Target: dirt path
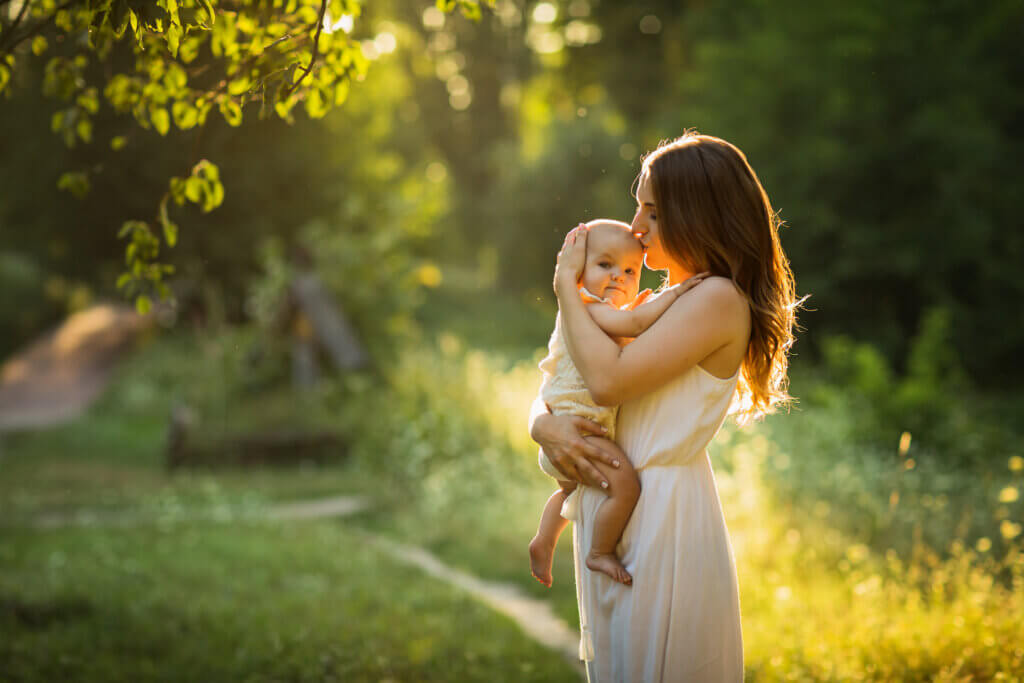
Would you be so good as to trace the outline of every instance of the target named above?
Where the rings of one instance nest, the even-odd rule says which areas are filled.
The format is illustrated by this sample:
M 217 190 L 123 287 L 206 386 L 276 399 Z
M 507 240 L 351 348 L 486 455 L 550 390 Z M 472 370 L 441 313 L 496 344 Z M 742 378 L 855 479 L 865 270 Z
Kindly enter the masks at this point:
M 582 673 L 583 669 L 579 659 L 579 634 L 570 629 L 564 620 L 556 616 L 547 602 L 528 596 L 515 585 L 484 580 L 446 564 L 434 555 L 417 546 L 402 544 L 377 536 L 373 538 L 374 544 L 399 561 L 415 566 L 431 576 L 470 594 L 476 599 L 513 620 L 528 637 L 547 647 L 560 653 Z
M 0 432 L 52 425 L 78 416 L 96 399 L 105 387 L 116 362 L 150 323 L 151 317 L 140 316 L 126 306 L 97 305 L 72 315 L 53 331 L 44 335 L 5 361 L 0 368 Z

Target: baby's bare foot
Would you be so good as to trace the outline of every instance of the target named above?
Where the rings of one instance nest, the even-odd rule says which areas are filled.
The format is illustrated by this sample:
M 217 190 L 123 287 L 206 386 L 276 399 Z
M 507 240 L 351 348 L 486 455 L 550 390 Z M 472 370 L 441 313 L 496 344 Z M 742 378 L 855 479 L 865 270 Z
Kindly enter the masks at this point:
M 550 588 L 552 584 L 552 569 L 554 546 L 549 542 L 545 541 L 539 537 L 535 537 L 529 544 L 529 549 L 532 575 L 542 584 Z
M 586 563 L 587 567 L 594 571 L 602 572 L 614 580 L 625 585 L 632 585 L 632 578 L 614 553 L 597 553 L 591 550 L 586 559 Z

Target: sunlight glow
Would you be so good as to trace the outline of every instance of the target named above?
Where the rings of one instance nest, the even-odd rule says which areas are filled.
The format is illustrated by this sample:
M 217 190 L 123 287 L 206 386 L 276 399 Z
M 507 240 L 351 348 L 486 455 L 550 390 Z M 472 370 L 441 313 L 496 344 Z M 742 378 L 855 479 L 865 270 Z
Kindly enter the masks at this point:
M 446 81 L 446 86 L 450 95 L 456 96 L 461 95 L 469 91 L 469 82 L 463 75 L 454 75 Z
M 461 111 L 467 109 L 470 105 L 472 101 L 472 97 L 468 89 L 467 90 L 453 94 L 449 98 L 450 106 L 454 109 Z
M 552 4 L 545 2 L 540 2 L 534 9 L 532 15 L 533 21 L 540 24 L 549 24 L 555 21 L 557 17 L 557 8 Z
M 390 54 L 397 48 L 397 41 L 394 35 L 389 32 L 383 32 L 378 34 L 374 40 L 374 44 L 380 54 Z
M 572 46 L 581 46 L 600 42 L 602 35 L 600 27 L 595 24 L 589 22 L 578 20 L 573 20 L 568 23 L 565 28 L 565 39 L 568 44 Z
M 430 163 L 426 168 L 426 179 L 432 183 L 439 183 L 444 181 L 447 176 L 447 170 L 444 164 L 435 161 Z
M 531 31 L 528 35 L 527 39 L 530 46 L 534 51 L 543 54 L 551 54 L 559 52 L 563 49 L 565 41 L 560 33 L 553 31 Z
M 364 40 L 359 43 L 363 54 L 368 60 L 376 60 L 380 55 L 378 48 L 373 40 Z
M 506 27 L 514 27 L 519 26 L 522 22 L 522 15 L 515 3 L 510 0 L 506 0 L 497 5 L 494 10 L 500 21 Z
M 427 28 L 433 30 L 438 30 L 444 27 L 445 21 L 445 14 L 435 7 L 429 7 L 423 11 L 422 19 L 423 25 Z
M 340 29 L 345 33 L 349 33 L 353 30 L 354 24 L 354 17 L 349 14 L 343 14 L 336 22 L 332 18 L 329 11 L 325 13 L 323 23 L 323 30 L 327 33 L 332 33 Z

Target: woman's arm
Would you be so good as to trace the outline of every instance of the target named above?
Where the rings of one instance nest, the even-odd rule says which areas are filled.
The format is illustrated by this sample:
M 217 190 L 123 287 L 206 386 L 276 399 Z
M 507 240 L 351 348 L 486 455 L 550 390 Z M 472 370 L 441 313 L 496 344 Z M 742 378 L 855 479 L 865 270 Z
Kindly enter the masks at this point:
M 568 350 L 596 402 L 602 405 L 616 405 L 631 398 L 649 393 L 729 344 L 741 344 L 745 348 L 749 332 L 749 312 L 745 299 L 730 281 L 724 278 L 710 278 L 700 286 L 680 297 L 651 327 L 628 346 L 621 348 L 601 330 L 591 317 L 576 292 L 576 282 L 585 253 L 585 238 L 571 241 L 568 237 L 559 259 L 555 282 Z

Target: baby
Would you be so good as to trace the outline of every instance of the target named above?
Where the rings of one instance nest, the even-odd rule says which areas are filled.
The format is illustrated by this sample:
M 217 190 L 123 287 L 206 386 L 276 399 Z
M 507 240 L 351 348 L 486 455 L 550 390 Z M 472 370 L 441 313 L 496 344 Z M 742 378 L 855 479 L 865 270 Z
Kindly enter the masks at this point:
M 620 345 L 626 344 L 653 324 L 685 290 L 682 285 L 668 288 L 650 302 L 638 297 L 639 281 L 644 256 L 642 245 L 634 236 L 628 224 L 599 218 L 588 223 L 586 262 L 580 282 L 580 294 L 596 324 Z M 624 460 L 619 468 L 593 462 L 610 486 L 595 516 L 592 544 L 586 559 L 587 568 L 604 574 L 628 586 L 632 580 L 614 551 L 640 494 L 639 478 L 629 462 Z M 559 315 L 549 342 L 548 354 L 539 365 L 544 375 L 540 391 L 541 398 L 553 414 L 570 414 L 587 418 L 606 428 L 608 438 L 614 440 L 617 407 L 598 406 L 593 400 L 579 372 L 569 356 Z M 560 488 L 549 499 L 543 511 L 538 530 L 529 547 L 532 573 L 544 585 L 550 587 L 553 555 L 558 538 L 570 519 L 578 519 L 579 493 L 576 482 L 566 481 L 541 450 L 538 461 L 542 470 L 557 480 Z

